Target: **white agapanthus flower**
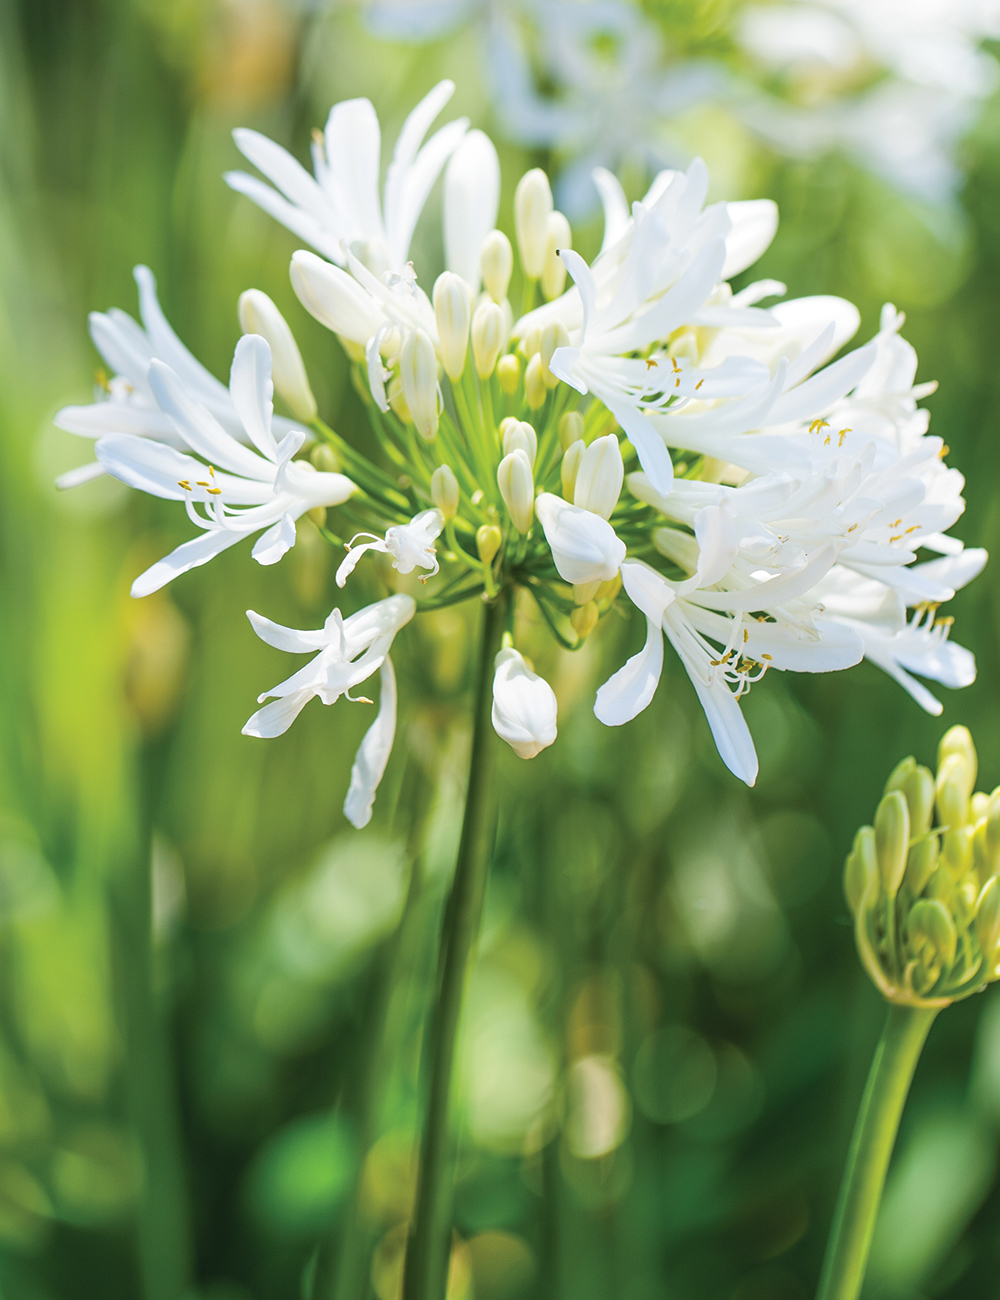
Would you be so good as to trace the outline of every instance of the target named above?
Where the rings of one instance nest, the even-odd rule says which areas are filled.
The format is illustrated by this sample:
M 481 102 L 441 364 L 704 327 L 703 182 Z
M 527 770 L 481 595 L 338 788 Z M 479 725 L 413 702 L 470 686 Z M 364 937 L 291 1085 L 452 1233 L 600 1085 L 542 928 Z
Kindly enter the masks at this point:
M 392 567 L 405 576 L 418 567 L 427 571 L 427 579 L 440 571 L 434 544 L 444 526 L 444 516 L 438 508 L 432 507 L 414 517 L 408 524 L 387 528 L 384 539 L 370 533 L 359 533 L 347 544 L 348 554 L 337 570 L 335 582 L 342 588 L 365 552 L 372 550 L 388 554 L 392 557 Z M 368 539 L 360 544 L 356 544 L 361 537 Z
M 512 647 L 503 647 L 496 656 L 493 688 L 492 723 L 498 735 L 523 759 L 530 759 L 552 744 L 557 738 L 557 700 L 550 685 L 534 672 L 520 653 Z
M 411 596 L 393 595 L 344 619 L 339 609 L 333 610 L 321 630 L 301 631 L 278 625 L 250 610 L 247 615 L 258 637 L 276 648 L 293 653 L 314 653 L 314 657 L 303 669 L 259 697 L 259 703 L 272 699 L 246 722 L 242 734 L 269 739 L 283 734 L 305 706 L 315 696 L 329 706 L 342 697 L 357 701 L 349 692 L 378 672 L 381 678 L 381 697 L 377 718 L 364 737 L 354 762 L 344 813 L 358 829 L 369 822 L 375 795 L 390 755 L 395 734 L 397 697 L 395 674 L 388 654 L 397 633 L 413 616 L 417 607 Z M 358 697 L 363 704 L 371 701 Z
M 204 563 L 246 537 L 261 533 L 251 553 L 260 564 L 275 564 L 295 542 L 295 520 L 312 508 L 341 505 L 356 491 L 355 484 L 343 474 L 317 471 L 309 462 L 292 460 L 307 439 L 304 431 L 292 429 L 277 442 L 273 427 L 270 347 L 262 337 L 246 334 L 237 344 L 232 367 L 229 395 L 249 447 L 228 432 L 175 371 L 158 359 L 149 364 L 148 383 L 163 418 L 169 422 L 176 445 L 132 434 L 110 434 L 97 441 L 97 458 L 106 471 L 128 485 L 155 496 L 184 502 L 191 521 L 201 530 L 201 536 L 182 544 L 136 579 L 131 589 L 135 597 L 150 594 L 181 574 Z

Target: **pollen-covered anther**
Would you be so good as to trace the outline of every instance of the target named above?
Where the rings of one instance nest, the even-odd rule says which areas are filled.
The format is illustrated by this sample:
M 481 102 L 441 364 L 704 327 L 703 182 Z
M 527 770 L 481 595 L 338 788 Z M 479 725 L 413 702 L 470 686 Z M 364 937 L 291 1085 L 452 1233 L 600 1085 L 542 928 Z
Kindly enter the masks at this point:
M 821 418 L 816 418 L 809 426 L 808 432 L 812 434 L 817 434 L 825 427 L 829 427 L 829 422 Z

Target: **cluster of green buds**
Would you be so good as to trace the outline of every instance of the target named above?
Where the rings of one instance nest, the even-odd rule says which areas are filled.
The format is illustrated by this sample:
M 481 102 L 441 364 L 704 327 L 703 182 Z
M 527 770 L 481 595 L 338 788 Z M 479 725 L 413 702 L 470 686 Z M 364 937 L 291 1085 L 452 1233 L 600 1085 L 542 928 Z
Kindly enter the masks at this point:
M 1000 786 L 990 794 L 974 792 L 978 758 L 968 729 L 958 726 L 949 730 L 940 743 L 936 776 L 909 756 L 891 773 L 872 825 L 859 828 L 845 866 L 845 894 L 854 917 L 857 945 L 862 962 L 881 993 L 888 1001 L 909 1006 L 940 1007 L 979 991 L 1000 974 Z

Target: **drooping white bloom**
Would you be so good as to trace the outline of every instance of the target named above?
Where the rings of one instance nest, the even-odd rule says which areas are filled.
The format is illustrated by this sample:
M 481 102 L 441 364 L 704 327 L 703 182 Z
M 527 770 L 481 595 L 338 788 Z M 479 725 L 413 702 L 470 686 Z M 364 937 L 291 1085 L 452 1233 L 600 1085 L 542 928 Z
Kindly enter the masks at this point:
M 402 272 L 408 259 L 410 242 L 423 206 L 440 172 L 465 135 L 468 120 L 462 118 L 442 127 L 424 144 L 428 129 L 454 93 L 454 83 L 442 80 L 409 114 L 399 135 L 386 178 L 383 199 L 379 198 L 381 139 L 378 118 L 369 99 L 346 100 L 332 107 L 323 135 L 313 143 L 314 179 L 286 150 L 254 130 L 234 130 L 234 140 L 243 155 L 276 185 L 277 190 L 242 172 L 230 172 L 224 177 L 229 185 L 246 196 L 338 265 L 346 266 L 345 244 L 377 275 Z
M 113 433 L 97 442 L 97 457 L 107 472 L 134 488 L 165 499 L 184 501 L 190 518 L 202 531 L 201 536 L 183 544 L 136 579 L 131 589 L 134 596 L 148 595 L 184 572 L 201 565 L 244 538 L 262 532 L 251 554 L 261 564 L 275 564 L 295 542 L 295 521 L 310 508 L 342 504 L 356 489 L 352 481 L 340 473 L 318 473 L 311 464 L 291 459 L 304 444 L 306 433 L 292 429 L 278 443 L 273 430 L 270 350 L 264 338 L 244 334 L 235 350 L 229 392 L 250 448 L 231 435 L 171 368 L 157 359 L 149 367 L 149 385 L 163 418 L 169 420 L 175 438 L 189 453 L 149 437 Z
M 493 690 L 492 723 L 497 733 L 521 758 L 530 759 L 554 742 L 557 735 L 557 701 L 551 686 L 530 668 L 522 655 L 512 647 L 505 647 L 496 654 Z
M 141 325 L 125 312 L 113 307 L 108 313 L 91 313 L 89 320 L 91 338 L 112 373 L 98 399 L 90 405 L 65 406 L 53 417 L 57 428 L 94 440 L 113 433 L 153 438 L 172 446 L 182 446 L 172 423 L 158 405 L 148 379 L 151 361 L 158 360 L 170 366 L 181 378 L 188 389 L 230 435 L 245 442 L 246 434 L 227 387 L 202 366 L 182 343 L 165 318 L 157 298 L 155 278 L 147 266 L 138 265 L 133 273 L 138 287 Z M 98 460 L 59 476 L 57 486 L 64 489 L 77 486 L 106 472 Z M 292 421 L 275 416 L 274 429 L 284 434 L 293 427 Z
M 339 587 L 344 587 L 349 576 L 365 552 L 372 550 L 388 554 L 392 557 L 392 567 L 402 574 L 408 574 L 418 567 L 427 570 L 427 578 L 439 572 L 434 543 L 444 527 L 445 520 L 441 509 L 431 508 L 416 515 L 408 524 L 391 527 L 386 531 L 384 540 L 373 534 L 359 533 L 348 544 L 348 553 L 336 572 L 336 582 Z M 357 546 L 358 537 L 370 539 Z
M 551 493 L 541 493 L 535 501 L 535 511 L 541 523 L 558 573 L 567 583 L 578 584 L 607 581 L 615 577 L 626 554 L 627 547 L 617 536 L 611 525 L 599 515 L 570 503 Z
M 396 718 L 396 683 L 389 652 L 396 633 L 414 616 L 416 605 L 411 597 L 397 593 L 344 619 L 339 609 L 334 609 L 321 630 L 301 631 L 278 625 L 250 610 L 247 615 L 257 635 L 273 647 L 293 653 L 314 653 L 315 657 L 303 669 L 259 697 L 259 701 L 272 700 L 252 716 L 243 728 L 243 734 L 268 739 L 284 734 L 309 700 L 318 696 L 324 704 L 331 705 L 342 696 L 351 699 L 350 691 L 377 672 L 381 673 L 381 698 L 378 716 L 364 738 L 356 756 L 344 812 L 353 825 L 361 829 L 370 819 L 373 801 L 392 748 Z

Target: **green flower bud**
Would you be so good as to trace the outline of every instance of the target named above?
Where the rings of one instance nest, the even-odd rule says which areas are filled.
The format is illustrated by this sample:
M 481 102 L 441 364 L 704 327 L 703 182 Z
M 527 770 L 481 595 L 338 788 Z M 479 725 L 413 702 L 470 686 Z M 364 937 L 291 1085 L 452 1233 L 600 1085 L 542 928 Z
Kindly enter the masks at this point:
M 975 916 L 975 929 L 981 950 L 987 962 L 992 963 L 1000 938 L 1000 879 L 993 877 L 983 886 L 977 901 Z
M 875 836 L 879 871 L 883 889 L 888 897 L 894 897 L 902 881 L 906 865 L 909 841 L 909 813 L 905 798 L 899 790 L 891 792 L 882 799 L 875 816 Z
M 954 829 L 965 824 L 968 819 L 970 797 L 974 780 L 974 770 L 970 771 L 968 759 L 960 753 L 946 754 L 939 767 L 936 782 L 936 800 L 939 820 L 941 825 Z
M 966 798 L 970 797 L 974 788 L 978 770 L 977 753 L 970 732 L 963 726 L 955 726 L 950 729 L 941 740 L 938 751 L 938 764 L 939 770 L 949 756 L 958 755 L 964 760 L 968 773 L 968 786 L 966 792 Z
M 499 358 L 497 365 L 497 374 L 501 390 L 508 395 L 513 395 L 517 388 L 520 381 L 520 364 L 516 355 L 512 354 L 505 354 Z
M 874 827 L 864 826 L 859 829 L 855 837 L 854 844 L 845 864 L 844 887 L 847 903 L 852 913 L 856 913 L 866 892 L 878 876 L 878 860 L 876 851 Z
M 988 874 L 1000 874 L 1000 792 L 995 792 L 990 796 L 986 820 L 985 845 L 986 861 L 988 868 Z
M 459 501 L 459 485 L 453 470 L 447 464 L 437 467 L 431 477 L 431 497 L 434 504 L 441 512 L 446 521 L 454 518 L 457 512 Z
M 481 560 L 485 565 L 490 565 L 498 552 L 502 543 L 502 531 L 495 525 L 481 525 L 477 531 L 476 535 L 477 549 Z
M 915 897 L 922 893 L 937 866 L 939 857 L 939 839 L 935 836 L 929 836 L 920 840 L 909 850 L 904 880 Z
M 928 768 L 915 764 L 899 787 L 906 799 L 910 816 L 911 835 L 922 835 L 930 829 L 933 815 L 935 798 L 935 784 L 933 775 Z
M 933 948 L 941 968 L 947 970 L 954 961 L 957 945 L 957 930 L 950 912 L 943 902 L 937 899 L 921 899 L 914 904 L 910 911 L 907 922 L 909 939 L 912 945 L 919 947 L 921 940 Z
M 558 436 L 561 447 L 565 451 L 577 441 L 583 439 L 585 425 L 583 415 L 578 411 L 567 411 L 561 416 L 558 427 Z
M 912 756 L 908 756 L 899 762 L 890 775 L 884 788 L 883 795 L 888 794 L 895 790 L 903 790 L 908 777 L 916 768 L 916 759 Z
M 954 889 L 954 880 L 948 868 L 942 864 L 934 870 L 925 888 L 925 894 L 926 898 L 948 901 L 952 896 Z
M 943 858 L 954 880 L 961 880 L 973 866 L 972 845 L 974 830 L 971 825 L 966 824 L 946 832 L 943 837 Z

